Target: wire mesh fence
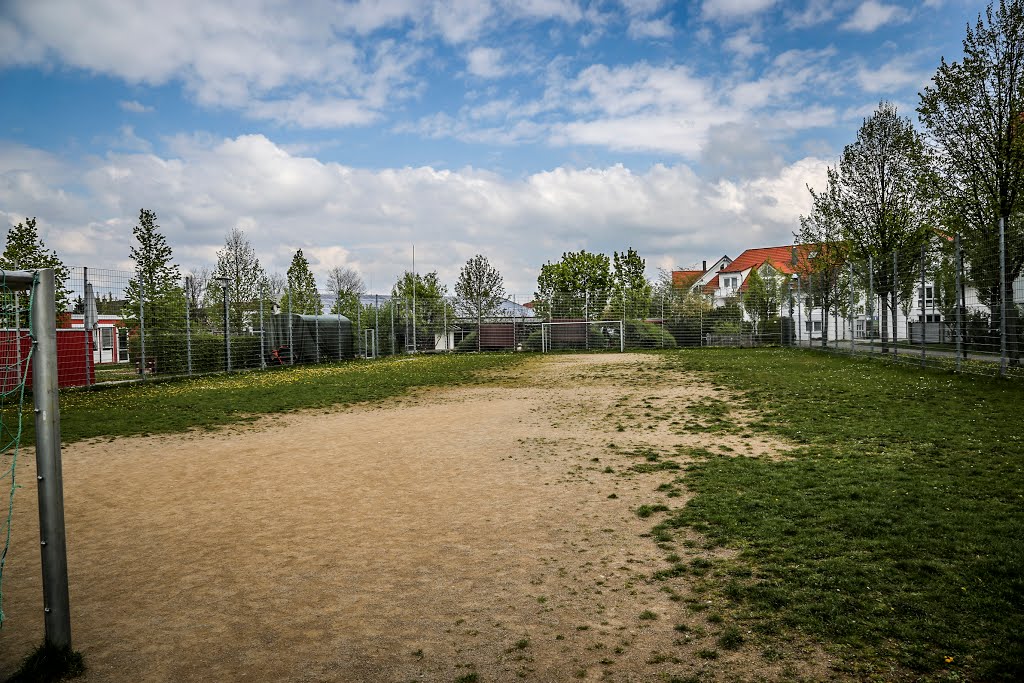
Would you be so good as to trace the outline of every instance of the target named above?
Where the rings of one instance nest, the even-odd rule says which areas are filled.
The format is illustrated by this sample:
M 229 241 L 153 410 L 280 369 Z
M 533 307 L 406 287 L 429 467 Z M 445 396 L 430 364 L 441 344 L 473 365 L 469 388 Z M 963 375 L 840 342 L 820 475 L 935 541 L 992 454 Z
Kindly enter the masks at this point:
M 149 293 L 133 272 L 79 267 L 72 269 L 66 311 L 59 319 L 59 362 L 62 386 L 84 386 L 99 383 L 257 369 L 411 353 L 610 351 L 704 347 L 794 346 L 855 354 L 881 354 L 898 361 L 974 373 L 1020 377 L 1024 334 L 1024 237 L 997 233 L 988 240 L 937 235 L 925 244 L 862 258 L 813 260 L 814 251 L 788 269 L 758 267 L 759 279 L 746 272 L 734 280 L 717 276 L 682 286 L 606 291 L 552 292 L 544 296 L 510 297 L 482 307 L 454 297 L 363 294 L 344 302 L 324 293 L 321 313 L 301 309 L 287 290 L 273 292 L 266 286 L 240 287 L 226 279 L 197 282 L 190 278 Z M 10 319 L 5 327 L 17 331 L 19 321 Z

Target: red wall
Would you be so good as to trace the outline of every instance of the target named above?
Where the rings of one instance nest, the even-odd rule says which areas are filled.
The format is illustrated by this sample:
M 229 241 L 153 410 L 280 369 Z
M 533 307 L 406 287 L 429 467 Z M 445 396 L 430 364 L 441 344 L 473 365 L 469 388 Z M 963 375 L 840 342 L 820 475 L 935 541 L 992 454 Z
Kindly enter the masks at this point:
M 81 386 L 94 383 L 95 379 L 92 354 L 92 338 L 83 330 L 57 329 L 57 348 L 58 378 L 60 387 Z M 5 368 L 0 375 L 0 386 L 4 392 L 17 386 L 20 381 L 20 374 L 25 368 L 15 368 L 17 358 L 16 341 L 20 332 L 13 330 L 0 330 L 0 364 Z M 21 358 L 26 359 L 31 348 L 32 341 L 27 335 L 27 331 L 23 329 L 20 333 Z M 32 368 L 28 368 L 28 386 L 31 387 L 32 377 Z M 87 342 L 89 351 L 87 355 Z

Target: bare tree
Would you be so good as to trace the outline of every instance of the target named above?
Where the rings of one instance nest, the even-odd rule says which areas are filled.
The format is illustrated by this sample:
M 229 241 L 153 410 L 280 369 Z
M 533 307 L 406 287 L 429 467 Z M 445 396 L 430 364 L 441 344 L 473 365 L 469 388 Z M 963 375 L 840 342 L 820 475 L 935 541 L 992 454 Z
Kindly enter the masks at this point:
M 336 297 L 335 303 L 330 312 L 332 313 L 348 315 L 354 311 L 359 301 L 359 296 L 365 291 L 365 284 L 361 276 L 353 268 L 336 266 L 327 271 L 327 287 Z
M 207 311 L 204 307 L 210 282 L 211 272 L 207 267 L 199 267 L 190 271 L 186 277 L 184 290 L 189 313 L 192 320 L 202 323 L 207 322 Z

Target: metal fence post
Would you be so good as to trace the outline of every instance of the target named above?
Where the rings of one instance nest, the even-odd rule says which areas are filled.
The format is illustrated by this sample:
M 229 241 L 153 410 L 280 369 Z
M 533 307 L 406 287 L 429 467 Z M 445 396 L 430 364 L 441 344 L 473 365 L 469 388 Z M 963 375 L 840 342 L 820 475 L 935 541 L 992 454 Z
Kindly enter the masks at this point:
M 849 264 L 849 322 L 850 344 L 850 354 L 853 355 L 855 351 L 855 311 L 854 274 L 854 267 L 852 259 Z
M 264 288 L 261 286 L 259 297 L 259 313 L 260 335 L 260 369 L 266 369 L 266 361 L 267 353 L 265 345 L 265 331 L 264 310 L 264 306 L 266 295 Z
M 869 287 L 867 301 L 866 299 L 867 315 L 868 334 L 869 340 L 869 353 L 874 353 L 874 331 L 875 305 L 873 287 L 873 258 L 869 254 L 868 261 Z
M 956 304 L 955 323 L 955 347 L 956 351 L 955 355 L 956 373 L 961 372 L 962 354 L 963 341 L 962 338 L 963 329 L 962 322 L 962 306 L 964 303 L 961 299 L 961 261 L 960 234 L 955 234 L 954 240 L 955 300 Z
M 897 305 L 898 293 L 898 255 L 895 250 L 893 253 L 893 281 L 891 290 L 892 304 L 892 315 L 893 351 L 894 355 L 898 356 L 898 349 L 896 345 L 898 338 L 898 309 Z
M 90 386 L 90 378 L 89 367 L 93 360 L 92 357 L 91 345 L 93 332 L 89 324 L 89 302 L 88 289 L 89 285 L 88 280 L 88 268 L 83 266 L 83 288 L 82 301 L 84 342 L 85 356 L 85 385 Z
M 379 299 L 377 293 L 374 296 L 375 301 L 374 318 L 374 329 L 375 351 L 375 358 L 379 353 Z
M 1006 377 L 1008 360 L 1007 353 L 1007 311 L 1006 292 L 1007 288 L 1005 256 L 1005 218 L 1001 217 L 999 223 L 999 277 L 1000 299 L 1000 377 Z
M 230 321 L 230 303 L 228 285 L 229 284 L 225 283 L 223 292 L 224 308 L 224 321 L 225 331 L 224 335 L 225 343 L 225 362 L 226 372 L 230 373 L 232 368 L 231 361 Z
M 186 300 L 185 313 L 186 335 L 186 353 L 187 373 L 190 377 L 193 373 L 192 350 L 191 328 L 190 324 L 191 314 L 191 302 L 190 298 L 193 286 L 191 276 L 186 276 Z
M 36 457 L 44 613 L 45 641 L 59 649 L 71 649 L 71 633 L 62 478 L 56 330 L 55 275 L 51 268 L 37 270 L 38 283 L 32 307 L 32 330 L 36 352 L 33 356 L 33 397 L 35 409 Z
M 139 278 L 139 318 L 140 340 L 140 350 L 139 373 L 143 380 L 145 379 L 146 361 L 145 338 L 144 313 L 144 287 L 141 276 Z
M 290 288 L 286 291 L 286 296 L 288 323 L 288 332 L 289 364 L 294 366 L 295 360 L 295 353 L 293 333 L 293 326 L 291 300 L 291 293 Z
M 921 326 L 920 330 L 921 336 L 921 365 L 923 368 L 926 364 L 926 336 L 925 291 L 925 246 L 921 245 L 921 252 L 920 275 L 920 307 L 921 311 L 920 318 Z

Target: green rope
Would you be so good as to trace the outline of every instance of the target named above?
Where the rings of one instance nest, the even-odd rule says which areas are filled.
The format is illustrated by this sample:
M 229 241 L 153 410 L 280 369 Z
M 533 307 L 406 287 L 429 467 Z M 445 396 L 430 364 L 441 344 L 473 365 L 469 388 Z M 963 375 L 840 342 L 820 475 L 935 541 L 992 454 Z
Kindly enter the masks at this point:
M 20 372 L 20 380 L 15 386 L 0 392 L 0 456 L 11 454 L 10 464 L 0 475 L 0 480 L 10 476 L 9 499 L 4 531 L 4 541 L 3 548 L 0 552 L 0 630 L 2 630 L 5 619 L 3 608 L 3 578 L 7 555 L 10 545 L 15 491 L 20 487 L 16 481 L 16 469 L 21 440 L 23 435 L 23 414 L 28 374 L 35 345 L 31 343 L 29 351 L 25 358 L 18 360 L 14 367 Z M 0 291 L 4 292 L 3 299 L 11 302 L 16 323 L 16 329 L 20 330 L 20 318 L 21 312 L 15 303 L 6 282 L 6 271 L 0 279 Z M 16 398 L 16 430 L 12 432 L 10 424 L 4 422 L 4 418 L 12 398 Z M 34 339 L 35 335 L 32 326 L 32 309 L 36 285 L 39 279 L 37 274 L 30 292 L 28 307 L 29 317 L 29 337 Z M 21 334 L 17 334 L 14 339 L 16 359 L 20 354 Z M 8 375 L 6 370 L 12 366 L 7 365 L 3 377 L 5 386 Z

